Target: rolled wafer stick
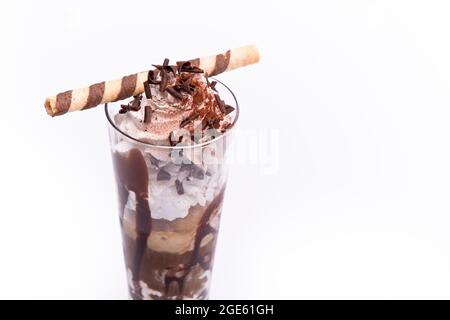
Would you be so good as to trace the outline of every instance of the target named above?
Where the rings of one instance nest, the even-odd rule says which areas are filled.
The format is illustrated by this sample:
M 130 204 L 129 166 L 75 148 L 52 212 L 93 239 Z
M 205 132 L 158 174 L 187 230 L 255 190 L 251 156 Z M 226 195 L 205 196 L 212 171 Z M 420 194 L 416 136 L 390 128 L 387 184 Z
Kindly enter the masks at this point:
M 238 48 L 229 50 L 224 53 L 201 58 L 193 59 L 189 61 L 192 65 L 200 68 L 204 70 L 208 75 L 212 76 L 241 67 L 256 63 L 259 61 L 259 53 L 255 45 L 248 45 Z
M 143 84 L 147 79 L 148 75 L 148 71 L 144 71 L 126 76 L 119 79 L 97 83 L 84 88 L 71 90 L 57 94 L 56 96 L 48 97 L 45 102 L 45 107 L 48 114 L 53 117 L 64 114 L 68 112 L 84 110 L 106 103 L 120 100 L 143 93 L 145 88 Z M 259 62 L 259 54 L 255 45 L 249 45 L 238 48 L 229 50 L 223 53 L 206 57 L 189 60 L 190 64 L 204 70 L 208 75 L 212 76 L 241 67 Z

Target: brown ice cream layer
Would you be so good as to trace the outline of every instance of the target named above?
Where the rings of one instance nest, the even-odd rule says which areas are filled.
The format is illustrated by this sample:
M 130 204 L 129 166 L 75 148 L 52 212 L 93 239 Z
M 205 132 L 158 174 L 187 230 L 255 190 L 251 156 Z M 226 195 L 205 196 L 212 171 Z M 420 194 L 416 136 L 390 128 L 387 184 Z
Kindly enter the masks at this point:
M 189 209 L 189 212 L 186 217 L 176 219 L 173 221 L 169 221 L 161 219 L 152 219 L 152 232 L 147 241 L 147 247 L 154 251 L 159 252 L 182 254 L 188 251 L 192 251 L 194 247 L 195 236 L 198 225 L 206 208 L 198 205 Z M 135 241 L 137 236 L 135 221 L 134 211 L 126 210 L 122 226 L 124 235 Z M 204 246 L 205 242 L 201 244 Z
M 169 272 L 169 268 L 175 268 L 180 265 L 187 266 L 191 260 L 192 256 L 192 250 L 181 254 L 165 252 L 158 252 L 147 248 L 143 256 L 139 280 L 145 282 L 149 288 L 164 293 L 166 288 L 164 277 Z M 183 269 L 185 275 L 192 274 L 188 281 L 184 279 L 184 288 L 181 294 L 186 297 L 192 297 L 194 293 L 197 293 L 203 289 L 206 284 L 204 279 L 200 277 L 204 272 L 212 271 L 210 269 L 204 270 L 199 264 L 189 269 Z M 136 244 L 135 240 L 124 234 L 123 239 L 125 259 L 127 267 L 132 262 L 133 254 L 136 248 Z M 216 238 L 214 241 L 210 241 L 208 245 L 202 246 L 199 252 L 199 256 L 208 258 L 212 264 L 216 243 Z M 178 291 L 168 295 L 169 296 L 176 296 L 181 293 Z
M 147 240 L 140 266 L 138 280 L 144 282 L 148 287 L 161 293 L 163 298 L 168 298 L 173 296 L 191 298 L 196 294 L 207 295 L 205 272 L 211 272 L 218 231 L 209 225 L 211 219 L 220 215 L 224 191 L 222 190 L 213 200 L 205 206 L 195 206 L 190 209 L 188 216 L 171 221 L 152 219 L 152 231 Z M 122 229 L 125 259 L 128 268 L 132 268 L 135 261 L 135 252 L 139 250 L 139 235 L 132 212 L 131 210 L 122 218 Z M 134 298 L 143 298 L 131 288 Z

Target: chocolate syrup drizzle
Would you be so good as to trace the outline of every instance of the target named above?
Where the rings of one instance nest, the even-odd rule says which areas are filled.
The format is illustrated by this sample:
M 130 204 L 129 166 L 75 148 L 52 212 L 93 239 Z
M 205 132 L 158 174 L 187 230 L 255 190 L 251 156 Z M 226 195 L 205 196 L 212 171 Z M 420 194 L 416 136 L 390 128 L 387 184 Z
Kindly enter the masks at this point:
M 167 299 L 169 291 L 169 287 L 172 282 L 178 283 L 179 295 L 178 299 L 182 299 L 183 289 L 185 284 L 185 280 L 187 276 L 191 271 L 194 266 L 199 265 L 206 271 L 212 268 L 212 256 L 209 256 L 209 259 L 205 261 L 200 255 L 200 248 L 202 240 L 208 235 L 211 234 L 216 237 L 217 230 L 212 227 L 209 223 L 212 216 L 219 208 L 223 200 L 225 188 L 223 188 L 220 192 L 207 207 L 198 225 L 196 232 L 194 243 L 194 248 L 192 252 L 191 258 L 188 264 L 184 266 L 179 266 L 174 268 L 170 268 L 164 279 L 165 289 L 165 293 L 164 295 Z M 207 288 L 200 293 L 199 298 L 206 298 L 207 294 Z
M 136 196 L 136 223 L 135 230 L 137 234 L 135 251 L 130 268 L 131 269 L 133 286 L 130 293 L 134 299 L 142 299 L 141 288 L 139 281 L 142 261 L 147 245 L 147 240 L 151 233 L 151 214 L 148 199 L 149 196 L 148 191 L 149 177 L 145 160 L 141 152 L 137 149 L 131 149 L 126 157 L 116 152 L 113 155 L 113 161 L 117 178 L 119 196 L 120 220 L 123 225 L 123 218 L 124 210 L 127 200 L 129 191 L 135 192 Z

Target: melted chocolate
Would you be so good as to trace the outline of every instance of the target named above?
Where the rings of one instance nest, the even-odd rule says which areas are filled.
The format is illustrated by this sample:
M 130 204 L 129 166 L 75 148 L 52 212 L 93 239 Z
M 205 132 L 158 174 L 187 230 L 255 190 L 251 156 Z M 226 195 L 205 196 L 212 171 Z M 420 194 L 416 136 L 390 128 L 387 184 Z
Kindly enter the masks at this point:
M 199 254 L 201 241 L 209 234 L 215 235 L 216 230 L 210 226 L 209 221 L 214 212 L 219 208 L 223 200 L 225 188 L 224 187 L 221 191 L 208 206 L 205 211 L 201 219 L 197 228 L 192 256 L 191 260 L 188 267 L 191 269 L 197 263 L 203 266 L 203 262 Z
M 173 281 L 178 284 L 179 294 L 178 299 L 182 297 L 186 277 L 197 264 L 206 271 L 211 269 L 212 265 L 212 258 L 210 254 L 202 256 L 200 254 L 200 248 L 202 240 L 208 235 L 211 234 L 216 237 L 217 230 L 211 227 L 209 223 L 211 217 L 219 208 L 223 200 L 225 188 L 223 188 L 220 192 L 207 207 L 198 225 L 196 232 L 194 244 L 194 248 L 192 252 L 190 262 L 186 265 L 181 265 L 174 268 L 169 268 L 169 269 L 164 278 L 165 292 L 165 297 L 168 297 L 169 287 Z M 208 290 L 204 289 L 198 298 L 206 298 Z
M 142 261 L 146 248 L 148 238 L 151 232 L 151 214 L 148 199 L 148 186 L 149 182 L 146 162 L 141 152 L 137 149 L 133 149 L 125 156 L 115 152 L 113 155 L 113 161 L 115 169 L 118 186 L 119 194 L 121 221 L 123 218 L 123 214 L 127 199 L 128 191 L 133 191 L 136 195 L 136 225 L 135 230 L 137 234 L 135 251 L 130 268 L 132 273 L 132 280 L 135 286 L 134 291 L 130 294 L 135 298 L 139 298 L 141 289 L 139 284 L 140 272 Z

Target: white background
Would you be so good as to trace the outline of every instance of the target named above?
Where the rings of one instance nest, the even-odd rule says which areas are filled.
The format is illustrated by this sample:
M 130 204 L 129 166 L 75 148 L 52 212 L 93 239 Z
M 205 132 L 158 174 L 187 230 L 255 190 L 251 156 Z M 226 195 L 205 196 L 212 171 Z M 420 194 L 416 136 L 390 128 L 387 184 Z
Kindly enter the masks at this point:
M 100 108 L 52 119 L 46 115 L 43 104 L 46 95 L 143 70 L 167 57 L 180 60 L 210 54 L 249 43 L 256 43 L 261 49 L 261 64 L 219 76 L 234 89 L 242 107 L 241 130 L 271 130 L 279 134 L 278 171 L 262 173 L 259 164 L 238 164 L 231 168 L 210 298 L 450 298 L 450 58 L 450 6 L 448 1 L 286 1 L 257 2 L 239 1 L 166 2 L 134 1 L 77 1 L 2 1 L 0 5 L 0 87 L 2 99 L 0 177 L 0 298 L 75 298 L 122 299 L 127 297 L 116 205 L 116 195 L 104 116 Z

